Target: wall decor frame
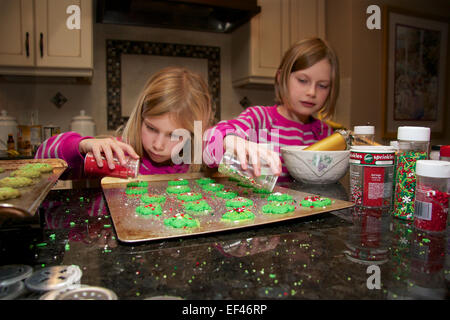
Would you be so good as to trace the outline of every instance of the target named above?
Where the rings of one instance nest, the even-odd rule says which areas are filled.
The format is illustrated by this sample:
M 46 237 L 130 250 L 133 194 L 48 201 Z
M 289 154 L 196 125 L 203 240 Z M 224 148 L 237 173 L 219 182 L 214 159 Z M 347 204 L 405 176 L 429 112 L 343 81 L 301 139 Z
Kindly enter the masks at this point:
M 397 130 L 399 126 L 417 126 L 430 127 L 433 139 L 443 136 L 446 116 L 446 101 L 448 41 L 448 23 L 445 19 L 418 14 L 406 10 L 385 6 L 384 11 L 384 33 L 383 46 L 384 82 L 383 86 L 384 116 L 383 137 L 387 139 L 396 139 Z
M 106 75 L 107 97 L 107 130 L 115 130 L 129 119 L 122 115 L 121 98 L 122 79 L 121 72 L 121 58 L 122 54 L 135 54 L 190 58 L 206 59 L 208 70 L 208 84 L 213 102 L 213 113 L 216 120 L 220 119 L 220 47 L 196 45 L 166 43 L 142 41 L 135 41 L 106 39 Z

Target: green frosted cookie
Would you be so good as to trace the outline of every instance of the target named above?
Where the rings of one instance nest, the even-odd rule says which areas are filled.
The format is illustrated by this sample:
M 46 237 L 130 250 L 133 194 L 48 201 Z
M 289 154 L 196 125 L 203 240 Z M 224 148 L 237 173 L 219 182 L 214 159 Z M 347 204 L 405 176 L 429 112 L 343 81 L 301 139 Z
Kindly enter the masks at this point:
M 243 183 L 244 182 L 239 182 L 237 185 L 241 187 L 248 188 L 252 188 L 255 187 L 251 184 Z
M 277 192 L 268 196 L 267 200 L 270 201 L 279 201 L 283 202 L 285 201 L 289 201 L 293 200 L 293 196 L 289 195 L 290 194 L 285 194 L 278 192 Z
M 223 221 L 233 221 L 231 222 L 240 221 L 245 221 L 252 220 L 256 217 L 255 216 L 250 210 L 243 208 L 235 208 L 233 209 L 228 211 L 224 214 L 223 215 L 221 219 Z
M 20 170 L 15 170 L 10 173 L 10 176 L 13 177 L 25 177 L 33 179 L 38 178 L 42 175 L 41 174 L 39 170 L 35 169 L 18 169 Z
M 161 205 L 157 203 L 152 203 L 154 204 L 150 204 L 139 206 L 136 208 L 136 212 L 140 214 L 141 215 L 155 215 L 157 216 L 162 214 L 162 209 Z
M 148 182 L 146 181 L 133 181 L 135 182 L 131 182 L 127 184 L 127 187 L 142 187 L 147 188 L 148 186 Z
M 155 203 L 163 203 L 166 201 L 166 197 L 161 195 L 156 195 L 146 194 L 148 195 L 144 195 L 141 197 L 141 201 L 146 204 Z
M 128 187 L 130 188 L 126 188 L 125 193 L 128 195 L 133 196 L 138 195 L 142 195 L 148 192 L 147 188 L 139 187 Z
M 260 188 L 257 188 L 253 187 L 253 191 L 254 193 L 263 194 L 271 194 L 272 192 L 268 190 Z
M 168 227 L 175 228 L 192 228 L 199 227 L 200 225 L 199 221 L 196 219 L 187 214 L 179 213 L 171 217 L 164 220 L 164 225 Z
M 238 196 L 238 194 L 232 191 L 224 190 L 222 191 L 220 191 L 216 192 L 216 196 L 225 199 L 232 199 Z
M 0 187 L 9 187 L 16 188 L 25 187 L 31 185 L 35 183 L 36 182 L 31 179 L 26 177 L 5 177 L 7 178 L 0 179 Z
M 189 181 L 185 179 L 181 178 L 178 179 L 169 181 L 168 180 L 168 185 L 171 186 L 184 186 L 189 184 Z
M 222 190 L 224 187 L 224 185 L 222 184 L 215 183 L 212 183 L 208 184 L 202 185 L 203 190 L 208 191 L 213 191 L 213 192 Z
M 215 183 L 215 180 L 210 178 L 204 177 L 206 178 L 202 178 L 195 180 L 199 185 L 203 185 L 213 183 Z
M 16 189 L 9 187 L 0 187 L 0 200 L 4 200 L 9 199 L 16 198 L 20 196 L 20 192 Z
M 166 192 L 173 194 L 179 194 L 189 192 L 191 191 L 190 187 L 186 185 L 178 185 L 176 186 L 171 186 L 167 188 L 166 187 Z
M 332 204 L 331 200 L 328 198 L 317 196 L 307 196 L 300 202 L 301 206 L 306 207 L 324 207 Z
M 31 163 L 20 167 L 19 170 L 37 169 L 38 170 L 42 173 L 52 172 L 53 171 L 53 167 L 51 164 L 45 163 Z
M 243 197 L 236 197 L 236 198 L 226 201 L 226 207 L 229 208 L 233 208 L 248 207 L 253 206 L 253 201 L 250 199 Z
M 198 201 L 191 201 L 183 203 L 183 205 L 187 213 L 195 215 L 196 214 L 207 214 L 213 211 L 210 205 L 204 200 L 200 200 Z
M 201 199 L 203 197 L 201 193 L 189 192 L 185 193 L 183 193 L 178 195 L 177 197 L 179 200 L 186 201 L 193 201 Z
M 278 202 L 272 202 L 262 207 L 262 212 L 265 213 L 278 214 L 282 214 L 294 211 L 295 210 L 295 206 L 284 202 L 280 202 L 276 201 Z

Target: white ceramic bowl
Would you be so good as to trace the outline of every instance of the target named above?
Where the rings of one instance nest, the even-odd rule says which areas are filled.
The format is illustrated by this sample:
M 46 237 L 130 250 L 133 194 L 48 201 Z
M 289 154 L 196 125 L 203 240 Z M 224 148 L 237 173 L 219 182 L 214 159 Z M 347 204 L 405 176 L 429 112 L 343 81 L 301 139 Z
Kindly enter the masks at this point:
M 281 152 L 286 166 L 290 174 L 295 180 L 311 184 L 330 184 L 335 183 L 345 175 L 349 167 L 349 162 L 350 150 L 338 151 L 314 151 L 302 150 L 307 146 L 290 146 L 288 147 L 282 147 Z

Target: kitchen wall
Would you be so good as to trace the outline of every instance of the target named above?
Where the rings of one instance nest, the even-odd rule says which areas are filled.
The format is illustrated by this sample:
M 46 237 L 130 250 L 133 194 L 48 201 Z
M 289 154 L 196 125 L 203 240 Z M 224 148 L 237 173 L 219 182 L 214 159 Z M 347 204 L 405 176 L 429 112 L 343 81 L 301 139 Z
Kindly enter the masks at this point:
M 106 39 L 136 40 L 143 41 L 212 46 L 220 47 L 221 61 L 221 94 L 220 98 L 221 112 L 221 119 L 229 119 L 235 117 L 245 109 L 239 103 L 245 96 L 253 104 L 270 105 L 274 103 L 274 95 L 273 88 L 261 89 L 234 89 L 231 84 L 231 35 L 206 32 L 185 31 L 144 27 L 126 26 L 103 24 L 94 24 L 94 73 L 91 84 L 72 84 L 63 79 L 58 83 L 41 78 L 20 79 L 20 81 L 12 80 L 13 82 L 0 81 L 0 109 L 6 109 L 9 115 L 15 116 L 20 124 L 31 124 L 31 118 L 34 117 L 36 123 L 44 125 L 52 124 L 60 126 L 62 131 L 69 131 L 72 117 L 77 115 L 84 109 L 86 113 L 94 118 L 97 126 L 97 134 L 114 133 L 107 130 L 106 66 Z M 51 100 L 59 91 L 68 101 L 60 108 L 55 107 Z M 131 88 L 129 92 L 139 92 L 140 88 Z M 127 82 L 127 86 L 141 86 L 138 84 Z
M 337 52 L 341 63 L 341 74 L 342 88 L 335 119 L 349 127 L 356 125 L 363 125 L 369 122 L 376 127 L 376 140 L 382 142 L 383 106 L 383 34 L 384 30 L 369 30 L 366 26 L 367 15 L 366 10 L 369 5 L 379 5 L 382 9 L 386 5 L 419 13 L 446 18 L 450 22 L 450 0 L 339 0 L 327 0 L 327 37 Z M 446 129 L 442 138 L 432 138 L 432 144 L 450 144 L 450 130 Z M 447 93 L 445 114 L 438 115 L 445 118 L 445 124 L 450 123 L 450 97 Z M 446 92 L 450 91 L 450 48 L 447 59 L 447 81 Z

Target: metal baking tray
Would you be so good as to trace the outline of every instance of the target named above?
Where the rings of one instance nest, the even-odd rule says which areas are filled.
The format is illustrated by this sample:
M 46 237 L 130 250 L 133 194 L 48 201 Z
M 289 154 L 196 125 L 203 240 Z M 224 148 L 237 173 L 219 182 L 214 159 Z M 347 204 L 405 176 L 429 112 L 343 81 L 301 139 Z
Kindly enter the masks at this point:
M 185 174 L 139 176 L 132 180 L 127 180 L 115 178 L 103 178 L 101 183 L 118 239 L 124 242 L 134 242 L 165 239 L 212 233 L 268 224 L 315 215 L 326 212 L 352 207 L 354 203 L 331 198 L 333 204 L 324 208 L 305 208 L 299 206 L 301 200 L 312 194 L 276 186 L 273 192 L 286 193 L 292 195 L 296 203 L 296 211 L 286 214 L 264 214 L 261 210 L 262 206 L 268 203 L 267 196 L 256 193 L 247 188 L 237 186 L 236 182 L 229 181 L 226 177 L 214 175 L 212 177 L 216 182 L 224 185 L 224 189 L 230 189 L 242 196 L 253 200 L 254 204 L 251 210 L 255 215 L 255 220 L 234 223 L 220 221 L 222 214 L 226 212 L 225 199 L 214 197 L 202 190 L 195 180 L 206 175 L 200 173 L 189 173 Z M 164 219 L 185 211 L 180 201 L 174 195 L 170 195 L 165 191 L 168 186 L 168 181 L 179 178 L 188 179 L 191 192 L 200 192 L 205 196 L 207 201 L 214 210 L 213 214 L 192 216 L 200 221 L 200 227 L 189 230 L 167 228 L 163 223 Z M 162 194 L 168 198 L 163 206 L 163 214 L 158 217 L 143 217 L 135 213 L 136 207 L 140 205 L 140 199 L 136 197 L 130 197 L 125 194 L 126 184 L 131 181 L 149 181 L 148 192 L 154 194 Z
M 26 164 L 33 163 L 50 163 L 53 167 L 53 172 L 46 173 L 42 173 L 38 182 L 30 186 L 21 188 L 17 188 L 21 194 L 18 198 L 4 200 L 0 202 L 0 223 L 8 218 L 17 218 L 21 219 L 26 218 L 33 217 L 37 209 L 53 186 L 61 175 L 67 169 L 67 163 L 61 159 L 23 159 L 19 160 L 0 160 L 0 166 L 6 170 L 0 174 L 0 179 L 2 178 L 9 177 L 11 172 Z

